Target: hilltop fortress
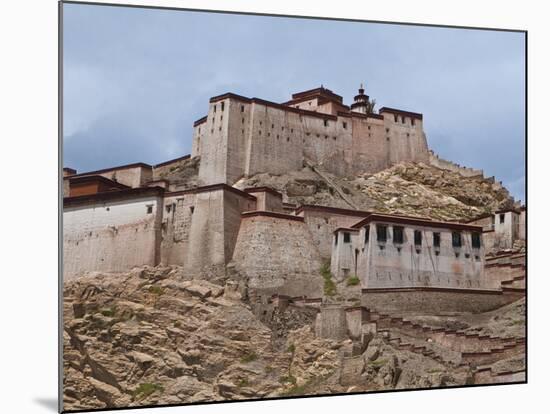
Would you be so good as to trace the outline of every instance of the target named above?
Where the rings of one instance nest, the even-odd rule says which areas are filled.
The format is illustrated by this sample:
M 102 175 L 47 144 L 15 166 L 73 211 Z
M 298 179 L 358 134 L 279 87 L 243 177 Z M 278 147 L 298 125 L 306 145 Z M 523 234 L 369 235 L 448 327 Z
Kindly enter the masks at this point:
M 422 114 L 384 107 L 380 109 L 378 114 L 372 112 L 372 103 L 361 86 L 351 106 L 344 105 L 342 97 L 323 87 L 291 95 L 292 99 L 282 105 L 257 98 L 248 98 L 230 93 L 211 98 L 207 115 L 194 123 L 192 156 L 201 156 L 199 175 L 204 184 L 223 183 L 231 185 L 241 178 L 264 172 L 279 174 L 303 168 L 304 160 L 323 167 L 327 171 L 340 176 L 379 171 L 401 161 L 428 162 L 430 156 L 424 131 Z
M 286 195 L 267 187 L 235 188 L 239 180 L 261 173 L 283 174 L 309 167 L 340 176 L 374 173 L 401 162 L 425 163 L 469 177 L 483 175 L 483 171 L 464 168 L 439 158 L 429 150 L 423 127 L 423 114 L 384 107 L 374 114 L 372 102 L 361 87 L 350 106 L 344 105 L 340 96 L 322 87 L 292 95 L 292 100 L 281 104 L 229 93 L 211 98 L 207 115 L 194 123 L 192 154 L 153 166 L 139 163 L 82 173 L 65 167 L 63 180 L 64 188 L 64 278 L 70 279 L 91 271 L 123 272 L 142 265 L 180 265 L 186 276 L 224 282 L 231 278 L 247 286 L 250 295 L 259 298 L 281 297 L 319 300 L 327 293 L 318 270 L 330 260 L 330 273 L 336 282 L 352 280 L 362 299 L 382 309 L 400 303 L 411 312 L 430 305 L 446 311 L 487 310 L 516 299 L 523 292 L 525 280 L 514 272 L 523 259 L 509 254 L 486 259 L 486 252 L 512 248 L 516 240 L 525 240 L 525 208 L 516 207 L 492 212 L 469 223 L 436 221 L 426 217 L 411 217 L 327 206 L 290 204 Z M 184 164 L 196 167 L 197 173 L 168 180 L 166 175 Z

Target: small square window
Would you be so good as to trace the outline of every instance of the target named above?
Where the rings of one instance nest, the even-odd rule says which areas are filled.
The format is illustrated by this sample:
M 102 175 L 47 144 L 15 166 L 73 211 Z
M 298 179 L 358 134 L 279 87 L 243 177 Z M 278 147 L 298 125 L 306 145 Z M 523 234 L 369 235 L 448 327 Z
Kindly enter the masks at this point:
M 422 244 L 422 234 L 420 230 L 415 230 L 414 233 L 414 244 L 417 246 L 421 246 Z
M 505 214 L 499 214 L 499 218 L 500 224 L 503 224 L 505 221 Z
M 325 119 L 324 122 L 324 126 L 327 127 L 328 125 L 328 120 Z
M 433 246 L 437 248 L 440 247 L 440 243 L 441 239 L 440 234 L 439 232 L 434 232 L 433 235 Z
M 404 241 L 403 232 L 404 234 L 404 228 L 400 226 L 393 226 L 393 242 L 398 244 L 402 244 Z
M 453 232 L 452 235 L 452 246 L 456 248 L 460 248 L 462 246 L 462 242 L 461 233 L 459 232 Z
M 147 205 L 146 208 L 147 214 L 152 214 L 153 210 L 153 205 Z
M 350 243 L 351 237 L 350 238 L 350 233 L 348 232 L 344 232 L 344 243 Z
M 378 225 L 376 226 L 377 234 L 377 241 L 380 242 L 384 242 L 384 244 L 387 240 L 387 226 L 383 225 Z
M 475 232 L 471 234 L 472 240 L 472 247 L 478 249 L 481 247 L 481 238 L 480 233 Z

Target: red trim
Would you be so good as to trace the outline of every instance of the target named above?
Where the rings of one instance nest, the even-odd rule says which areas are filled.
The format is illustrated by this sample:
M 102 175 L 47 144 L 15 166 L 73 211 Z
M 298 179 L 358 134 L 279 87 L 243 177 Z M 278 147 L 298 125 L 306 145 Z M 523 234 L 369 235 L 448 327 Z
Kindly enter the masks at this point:
M 173 159 L 167 161 L 154 165 L 154 168 L 157 168 L 163 166 L 179 161 L 185 160 L 190 158 L 191 156 L 192 155 L 189 154 Z
M 228 191 L 238 195 L 242 197 L 245 197 L 255 201 L 256 197 L 252 195 L 223 183 L 219 183 L 185 190 L 170 192 L 165 192 L 165 197 L 171 197 L 181 195 L 190 194 L 194 194 L 222 190 Z
M 63 200 L 63 206 L 65 207 L 73 205 L 83 204 L 100 201 L 107 201 L 121 198 L 126 199 L 147 195 L 162 196 L 165 190 L 161 187 L 141 187 L 139 188 L 131 188 L 118 191 L 112 191 L 80 196 L 66 197 Z
M 300 205 L 295 211 L 296 214 L 303 212 L 305 213 L 306 210 L 311 211 L 316 211 L 332 213 L 336 215 L 344 215 L 349 216 L 366 217 L 373 213 L 371 212 L 339 208 L 331 207 L 327 206 L 313 205 L 304 204 L 306 205 Z
M 379 113 L 386 113 L 384 112 L 390 113 L 397 114 L 414 118 L 421 120 L 423 119 L 423 115 L 420 113 L 411 112 L 397 109 L 388 107 L 381 107 L 383 108 L 379 109 Z
M 267 192 L 282 198 L 282 194 L 274 189 L 270 187 L 264 186 L 260 187 L 253 187 L 245 188 L 243 191 L 247 193 L 262 192 Z
M 301 99 L 305 97 L 312 97 L 312 98 L 320 96 L 337 100 L 341 104 L 343 100 L 342 96 L 336 94 L 330 90 L 323 87 L 319 87 L 312 89 L 292 94 L 292 100 Z
M 386 215 L 374 213 L 352 226 L 354 228 L 359 228 L 371 222 L 376 221 L 393 223 L 404 224 L 419 225 L 429 227 L 444 228 L 458 230 L 468 230 L 482 233 L 483 226 L 470 225 L 461 223 L 433 221 L 429 219 L 424 219 L 407 216 L 402 216 Z
M 348 228 L 342 227 L 340 227 L 333 231 L 333 234 L 335 234 L 341 231 L 348 232 L 359 232 L 359 229 Z
M 193 127 L 195 127 L 201 124 L 206 122 L 208 117 L 206 116 L 205 116 L 201 118 L 195 121 L 194 120 Z
M 382 293 L 405 292 L 417 291 L 430 292 L 437 292 L 460 293 L 482 294 L 497 295 L 502 295 L 504 291 L 500 290 L 469 289 L 457 288 L 449 288 L 427 287 L 407 287 L 401 288 L 397 287 L 395 288 L 365 288 L 360 291 L 363 293 Z
M 251 211 L 249 212 L 243 212 L 241 215 L 242 219 L 257 217 L 267 217 L 284 219 L 292 221 L 297 221 L 302 222 L 304 221 L 303 217 L 268 211 Z
M 117 182 L 107 178 L 100 175 L 96 175 L 76 176 L 71 176 L 65 177 L 69 182 L 71 184 L 78 184 L 90 182 L 101 182 L 108 185 L 116 187 L 120 189 L 127 189 L 132 187 Z
M 85 172 L 71 176 L 72 178 L 75 177 L 80 177 L 90 175 L 95 175 L 112 171 L 120 170 L 125 169 L 135 168 L 142 167 L 140 168 L 150 169 L 154 168 L 150 165 L 145 163 L 139 162 L 135 163 L 124 165 L 92 171 Z

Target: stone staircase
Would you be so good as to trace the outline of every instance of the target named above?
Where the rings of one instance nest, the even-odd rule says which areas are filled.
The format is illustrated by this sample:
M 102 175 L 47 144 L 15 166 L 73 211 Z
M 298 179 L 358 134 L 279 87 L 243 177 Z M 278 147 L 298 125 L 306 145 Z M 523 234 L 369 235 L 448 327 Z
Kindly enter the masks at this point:
M 495 284 L 495 286 L 499 287 L 504 291 L 525 291 L 526 285 L 526 259 L 524 253 L 502 253 L 495 256 L 486 258 L 485 267 L 486 277 Z
M 502 337 L 483 335 L 452 329 L 422 325 L 403 318 L 381 313 L 371 309 L 367 309 L 368 317 L 366 323 L 375 324 L 377 332 L 390 344 L 396 347 L 430 357 L 442 363 L 457 366 L 476 366 L 489 364 L 525 351 L 525 338 Z

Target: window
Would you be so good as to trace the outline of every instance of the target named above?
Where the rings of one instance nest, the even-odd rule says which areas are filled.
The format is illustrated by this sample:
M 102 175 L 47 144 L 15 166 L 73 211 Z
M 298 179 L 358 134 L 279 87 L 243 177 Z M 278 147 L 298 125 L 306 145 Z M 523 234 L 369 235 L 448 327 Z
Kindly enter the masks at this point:
M 388 128 L 386 128 L 386 133 L 389 133 L 390 129 Z
M 505 214 L 500 214 L 499 217 L 500 224 L 503 224 L 505 221 Z
M 404 228 L 400 226 L 394 226 L 393 229 L 393 242 L 395 243 L 402 244 L 404 240 L 403 234 Z
M 350 233 L 348 232 L 344 232 L 344 243 L 350 243 Z
M 398 122 L 398 117 L 395 113 L 394 116 L 394 122 Z
M 335 236 L 335 245 L 338 245 L 338 233 L 336 233 Z
M 481 240 L 480 233 L 475 232 L 471 234 L 472 240 L 472 247 L 475 248 L 479 249 L 481 246 Z
M 402 124 L 405 124 L 405 118 L 403 115 L 401 118 Z
M 367 226 L 364 228 L 365 230 L 364 242 L 366 245 L 369 241 L 370 230 L 370 226 Z
M 414 243 L 417 247 L 418 246 L 422 245 L 422 234 L 420 230 L 415 230 L 414 233 Z
M 214 105 L 213 110 L 213 112 L 216 112 L 216 105 Z
M 383 242 L 385 243 L 387 239 L 387 226 L 383 225 L 378 225 L 376 226 L 377 234 L 377 241 L 379 242 Z
M 242 118 L 242 124 L 244 124 L 245 120 L 246 119 Z
M 369 124 L 368 129 L 369 130 L 371 130 L 371 126 Z
M 272 130 L 274 128 L 274 124 L 272 124 L 271 126 Z
M 244 112 L 244 105 L 241 105 L 240 109 L 241 107 L 241 112 Z
M 194 212 L 194 206 L 191 206 L 190 209 L 190 213 L 193 214 Z
M 346 129 L 347 129 L 347 122 L 343 122 L 343 128 Z
M 221 111 L 225 111 L 224 110 L 225 105 L 224 104 L 226 103 L 222 102 L 221 105 Z
M 440 233 L 438 232 L 434 232 L 433 235 L 433 246 L 437 248 L 441 247 L 440 246 L 440 242 L 441 240 Z
M 171 212 L 172 205 L 167 205 L 166 208 L 166 212 L 169 213 Z
M 415 124 L 415 119 L 413 118 L 411 118 L 411 125 L 414 126 Z
M 153 205 L 147 205 L 146 208 L 147 214 L 152 214 L 153 210 Z
M 453 232 L 452 235 L 452 245 L 453 247 L 458 248 L 462 246 L 462 242 L 461 233 L 459 232 Z
M 328 120 L 324 120 L 324 126 L 327 127 L 328 125 Z

